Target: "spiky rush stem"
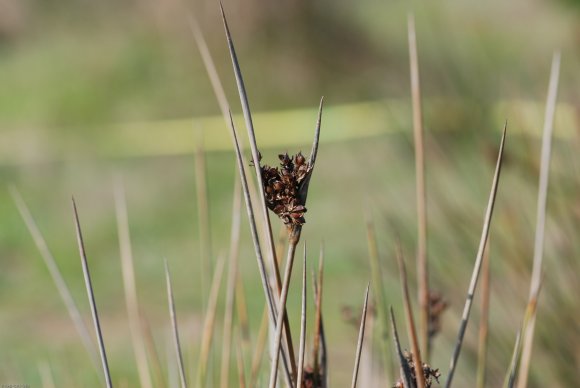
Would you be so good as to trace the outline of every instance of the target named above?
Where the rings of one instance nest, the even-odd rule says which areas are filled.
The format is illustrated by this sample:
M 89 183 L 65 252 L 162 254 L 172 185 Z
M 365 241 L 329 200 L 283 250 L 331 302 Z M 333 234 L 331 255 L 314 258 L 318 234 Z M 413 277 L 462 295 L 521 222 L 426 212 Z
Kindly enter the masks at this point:
M 430 351 L 429 324 L 429 285 L 427 255 L 427 203 L 425 183 L 425 156 L 423 134 L 423 124 L 417 48 L 414 15 L 408 14 L 408 32 L 412 97 L 413 113 L 413 127 L 415 150 L 417 218 L 418 233 L 417 238 L 417 276 L 420 313 L 419 314 L 419 329 L 421 340 L 421 347 L 426 361 L 429 357 Z
M 117 224 L 123 279 L 126 306 L 128 315 L 132 343 L 135 355 L 140 384 L 144 388 L 151 388 L 153 386 L 148 363 L 143 329 L 139 309 L 131 243 L 129 228 L 128 214 L 124 187 L 120 176 L 115 177 L 114 189 L 115 211 L 117 220 Z
M 89 331 L 82 317 L 69 289 L 43 236 L 27 205 L 18 190 L 14 186 L 9 186 L 10 192 L 21 216 L 28 229 L 39 252 L 46 265 L 58 291 L 66 307 L 70 317 L 92 361 L 96 371 L 99 372 L 101 367 L 97 349 L 90 336 Z
M 229 49 L 243 113 L 250 143 L 252 156 L 254 163 L 256 176 L 260 193 L 260 205 L 265 227 L 265 231 L 267 235 L 268 251 L 273 273 L 275 277 L 276 284 L 279 294 L 281 291 L 281 281 L 278 264 L 276 258 L 275 247 L 271 224 L 266 203 L 264 186 L 259 161 L 259 155 L 253 123 L 247 95 L 241 71 L 223 8 L 220 2 L 220 8 L 228 45 Z M 293 377 L 296 371 L 296 364 L 292 346 L 292 341 L 290 329 L 288 321 L 285 309 L 281 318 L 285 323 L 286 332 L 284 336 L 288 353 L 290 365 L 289 371 Z
M 306 247 L 304 248 L 303 261 L 302 288 L 301 321 L 300 339 L 299 346 L 299 355 L 297 378 L 297 382 L 296 384 L 297 388 L 302 388 L 303 379 L 304 361 L 305 351 L 306 329 L 306 325 L 307 313 L 306 315 L 307 302 L 306 271 Z
M 407 278 L 406 268 L 402 254 L 402 249 L 398 240 L 397 242 L 396 257 L 400 272 L 401 284 L 407 327 L 408 335 L 411 342 L 413 360 L 415 367 L 415 373 L 417 388 L 425 388 L 425 377 L 422 371 L 423 361 L 422 363 L 421 353 L 418 342 L 418 337 L 416 331 L 412 310 Z
M 530 288 L 529 300 L 533 301 L 534 295 L 538 295 L 541 282 L 542 272 L 543 250 L 545 230 L 545 224 L 549 171 L 551 156 L 551 144 L 557 97 L 561 56 L 559 52 L 555 52 L 553 56 L 546 107 L 542 141 L 540 175 L 538 192 L 537 215 L 532 278 Z M 520 365 L 520 377 L 517 384 L 518 388 L 525 388 L 527 385 L 532 349 L 535 326 L 535 314 L 531 316 L 523 336 L 524 340 Z
M 187 384 L 186 380 L 181 347 L 177 322 L 175 306 L 173 293 L 170 275 L 167 261 L 166 258 L 164 262 L 165 266 L 166 283 L 168 300 L 170 318 L 172 326 L 173 340 L 174 348 L 178 365 L 179 376 L 181 385 L 182 388 L 187 388 Z
M 451 358 L 448 376 L 445 387 L 449 388 L 451 385 L 459 356 L 463 340 L 469 319 L 470 313 L 482 263 L 484 251 L 488 237 L 498 186 L 501 170 L 503 157 L 503 153 L 506 135 L 507 122 L 504 127 L 499 150 L 494 177 L 484 220 L 483 227 L 475 263 L 462 316 L 462 319 L 457 337 L 456 344 Z
M 355 358 L 355 363 L 352 380 L 351 387 L 356 388 L 362 350 L 364 339 L 366 320 L 367 311 L 368 297 L 370 286 L 370 282 L 366 288 L 365 296 L 359 331 L 359 334 L 357 344 L 357 348 Z
M 289 235 L 289 244 L 283 285 L 278 307 L 277 316 L 281 317 L 286 308 L 286 304 L 290 282 L 296 249 L 298 244 L 301 232 L 301 226 L 296 225 L 291 228 Z M 269 383 L 269 388 L 275 388 L 277 379 L 277 372 L 282 340 L 283 320 L 278 320 L 276 327 L 274 339 L 274 350 Z
M 103 338 L 96 304 L 92 285 L 90 275 L 81 229 L 76 204 L 74 198 L 72 198 L 72 203 L 77 239 L 85 283 L 96 334 L 98 341 L 100 354 L 106 385 L 109 388 L 113 387 L 110 375 L 106 352 Z

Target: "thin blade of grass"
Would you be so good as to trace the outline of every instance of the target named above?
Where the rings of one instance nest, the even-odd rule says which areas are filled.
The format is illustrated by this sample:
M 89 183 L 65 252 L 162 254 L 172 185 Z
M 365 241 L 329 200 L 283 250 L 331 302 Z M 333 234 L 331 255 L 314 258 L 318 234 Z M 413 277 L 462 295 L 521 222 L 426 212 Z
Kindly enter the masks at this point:
M 371 282 L 373 285 L 373 295 L 375 302 L 379 320 L 379 324 L 380 338 L 379 342 L 385 365 L 385 375 L 387 381 L 391 381 L 391 376 L 393 376 L 391 350 L 389 342 L 388 327 L 388 312 L 386 299 L 386 295 L 381 268 L 374 224 L 369 216 L 366 216 L 367 241 L 368 243 L 370 267 L 371 271 Z
M 265 227 L 265 232 L 267 236 L 268 250 L 273 273 L 275 277 L 278 294 L 281 294 L 282 286 L 279 267 L 276 258 L 275 247 L 271 224 L 265 198 L 264 182 L 261 174 L 260 159 L 250 108 L 241 71 L 223 8 L 220 2 L 220 8 L 233 67 L 248 135 L 256 177 L 258 183 L 260 203 Z M 286 347 L 288 352 L 291 376 L 296 374 L 296 363 L 293 351 L 291 334 L 286 311 L 284 309 L 284 313 L 281 317 L 284 322 Z
M 236 287 L 235 296 L 237 316 L 237 320 L 240 330 L 240 334 L 243 347 L 246 351 L 249 345 L 250 339 L 250 330 L 248 318 L 248 313 L 243 281 L 239 270 L 236 279 Z
M 505 376 L 503 387 L 506 388 L 513 388 L 515 381 L 517 370 L 518 361 L 520 356 L 521 348 L 521 331 L 518 331 L 516 337 L 509 368 L 506 377 Z
M 48 269 L 52 279 L 55 285 L 79 336 L 95 367 L 95 370 L 100 371 L 101 368 L 97 349 L 91 337 L 83 319 L 69 289 L 43 236 L 30 211 L 19 192 L 14 186 L 10 186 L 9 190 L 21 216 L 29 231 L 37 248 L 40 253 L 43 260 Z M 99 377 L 101 376 L 99 371 Z
M 266 299 L 266 302 L 271 323 L 275 328 L 277 321 L 277 315 L 273 296 L 268 281 L 268 276 L 265 265 L 260 244 L 253 207 L 251 200 L 242 156 L 238 141 L 237 132 L 230 112 L 229 116 L 230 120 L 231 135 L 232 135 L 242 187 L 249 221 L 251 234 L 263 288 Z M 283 365 L 287 382 L 291 382 L 292 380 L 285 353 L 282 356 Z
M 167 386 L 170 388 L 178 388 L 180 383 L 179 378 L 179 367 L 177 366 L 176 357 L 169 357 L 170 354 L 175 352 L 175 343 L 172 330 L 165 338 L 165 352 L 166 356 L 165 360 L 167 363 Z
M 219 105 L 225 120 L 229 128 L 237 148 L 239 148 L 238 157 L 241 160 L 240 165 L 245 166 L 246 163 L 242 153 L 243 148 L 241 143 L 236 140 L 237 135 L 232 120 L 228 102 L 212 58 L 204 38 L 198 25 L 194 18 L 190 16 L 190 26 L 197 44 Z M 277 285 L 278 293 L 281 291 L 281 278 L 275 255 L 273 239 L 270 222 L 266 209 L 264 207 L 265 215 L 265 227 L 270 249 L 274 277 Z M 244 176 L 247 188 L 243 189 L 249 193 L 246 199 L 246 203 L 249 204 L 248 200 L 252 197 L 254 198 L 259 197 L 253 183 L 252 178 Z M 292 360 L 292 364 L 294 364 L 294 359 L 293 350 L 291 344 L 291 336 L 286 313 L 284 316 L 286 332 L 285 337 L 290 353 L 289 355 Z M 272 294 L 268 288 L 265 296 L 272 301 L 271 311 L 275 312 L 274 302 Z M 231 40 L 222 7 L 222 13 L 227 37 Z M 289 373 L 285 354 L 283 356 L 283 363 L 288 377 Z M 252 210 L 251 223 L 256 223 Z M 275 326 L 276 317 L 273 316 L 272 326 Z M 263 194 L 259 195 L 263 202 Z M 263 261 L 260 253 L 259 261 Z M 233 52 L 233 42 L 230 48 Z M 263 185 L 261 185 L 261 192 L 263 193 Z M 234 66 L 238 63 L 236 58 Z M 254 160 L 260 159 L 254 156 Z M 255 144 L 255 138 L 252 143 Z
M 53 388 L 57 387 L 55 385 L 50 366 L 47 362 L 40 362 L 38 365 L 38 369 L 40 377 L 41 377 L 42 387 L 45 388 Z
M 551 145 L 558 89 L 561 56 L 560 52 L 555 52 L 553 56 L 546 106 L 545 117 L 542 140 L 540 174 L 539 181 L 537 209 L 537 215 L 532 276 L 530 288 L 530 301 L 539 291 L 542 273 L 543 249 L 545 237 L 545 230 L 546 208 L 549 175 L 549 171 L 551 156 Z M 520 376 L 518 382 L 518 388 L 523 388 L 527 386 L 533 343 L 536 317 L 534 313 L 530 318 L 530 320 L 523 335 L 524 339 L 521 359 L 520 364 Z
M 219 106 L 226 123 L 228 123 L 228 113 L 230 109 L 228 101 L 214 62 L 204 37 L 197 21 L 191 13 L 189 16 L 189 26 L 201 56 Z
M 144 335 L 144 339 L 148 352 L 150 356 L 151 366 L 151 371 L 153 376 L 155 387 L 163 388 L 167 386 L 165 378 L 164 379 L 163 369 L 161 365 L 161 360 L 157 349 L 155 343 L 148 320 L 144 316 L 140 316 Z
M 403 298 L 403 302 L 406 318 L 408 335 L 411 342 L 413 360 L 415 367 L 415 375 L 418 388 L 425 388 L 425 378 L 423 374 L 423 364 L 416 331 L 409 292 L 406 269 L 402 253 L 402 249 L 399 240 L 397 239 L 396 257 L 399 269 L 400 275 Z
M 236 348 L 236 356 L 238 375 L 238 385 L 240 388 L 244 388 L 246 387 L 246 383 L 245 370 L 241 342 L 238 335 L 236 339 L 235 338 Z
M 401 373 L 401 377 L 403 380 L 405 387 L 414 388 L 415 386 L 413 382 L 412 374 L 408 363 L 404 356 L 403 352 L 401 348 L 397 328 L 395 318 L 392 307 L 390 309 L 390 314 L 391 326 L 393 334 L 393 338 L 396 350 L 400 365 Z
M 105 381 L 107 387 L 112 388 L 112 384 L 109 369 L 104 342 L 101 330 L 98 313 L 93 291 L 87 259 L 78 214 L 76 204 L 74 198 L 72 198 L 72 205 L 76 230 L 77 240 L 84 278 L 85 283 L 95 329 L 96 335 L 98 340 L 99 348 Z
M 494 177 L 485 215 L 481 237 L 474 267 L 462 316 L 462 320 L 460 326 L 456 342 L 450 363 L 450 367 L 446 384 L 446 388 L 450 387 L 453 379 L 463 340 L 469 319 L 472 303 L 480 272 L 483 259 L 483 255 L 488 237 L 498 186 L 501 171 L 507 126 L 506 122 L 502 135 L 496 166 Z
M 268 335 L 268 315 L 267 306 L 265 306 L 257 338 L 254 354 L 252 358 L 251 372 L 250 381 L 250 387 L 254 387 L 257 386 L 257 382 L 263 357 Z
M 236 282 L 238 275 L 238 267 L 241 215 L 241 186 L 237 177 L 234 186 L 231 233 L 227 283 L 223 333 L 222 352 L 220 379 L 220 387 L 227 388 L 229 382 L 228 380 L 230 366 L 232 332 Z
M 410 67 L 411 90 L 412 94 L 414 143 L 415 153 L 416 183 L 417 218 L 418 235 L 417 244 L 417 274 L 419 306 L 420 310 L 419 319 L 419 330 L 421 338 L 421 347 L 426 360 L 429 358 L 430 352 L 429 325 L 429 283 L 427 253 L 427 203 L 425 179 L 425 155 L 423 135 L 423 123 L 418 58 L 414 14 L 408 14 L 408 32 Z
M 318 297 L 319 293 L 318 288 L 318 284 L 316 278 L 313 273 L 313 279 L 314 299 L 316 310 L 315 314 L 320 314 L 319 324 L 315 326 L 316 334 L 320 339 L 320 366 L 322 371 L 324 371 L 322 383 L 322 388 L 327 387 L 329 378 L 327 345 L 324 327 L 324 321 L 322 311 L 322 303 L 320 298 L 320 304 Z M 322 274 L 324 258 L 324 245 L 321 245 L 319 256 L 319 270 L 318 277 L 322 280 Z
M 313 350 L 314 376 L 319 376 L 319 353 L 320 345 L 321 329 L 322 307 L 323 281 L 324 257 L 324 248 L 322 245 L 319 260 L 317 283 L 316 299 L 315 326 L 314 324 L 315 330 L 313 344 Z
M 292 238 L 288 248 L 288 252 L 284 277 L 284 281 L 280 298 L 277 315 L 279 317 L 283 316 L 285 310 L 288 293 L 296 249 L 296 244 Z M 269 387 L 276 388 L 278 366 L 282 340 L 283 320 L 279 319 L 277 323 L 274 338 L 274 351 L 270 374 Z M 289 385 L 294 386 L 291 382 Z M 300 227 L 296 228 L 300 230 Z
M 310 166 L 311 170 L 314 168 L 317 156 L 319 145 L 321 124 L 322 112 L 323 107 L 324 103 L 324 97 L 321 97 L 317 119 L 314 138 L 308 163 Z M 311 180 L 312 174 L 307 174 L 304 181 L 301 186 L 300 189 L 299 197 L 303 198 L 304 204 L 306 203 L 310 180 Z
M 526 335 L 528 335 L 528 331 L 529 325 L 534 323 L 535 318 L 537 309 L 537 305 L 542 284 L 542 279 L 541 277 L 540 282 L 535 294 L 531 296 L 530 300 L 528 302 L 525 313 L 521 331 L 521 335 L 519 352 L 517 356 L 518 358 L 514 361 L 515 365 L 511 365 L 508 372 L 509 380 L 506 376 L 506 381 L 511 381 L 511 386 L 515 385 L 516 378 L 518 378 L 518 386 L 521 380 L 518 376 L 518 363 L 521 369 L 521 358 L 524 344 L 526 343 Z
M 306 311 L 307 307 L 307 303 L 306 276 L 306 247 L 304 247 L 303 263 L 302 286 L 301 313 L 301 317 L 299 349 L 299 356 L 297 368 L 298 368 L 297 377 L 297 388 L 301 388 L 303 382 L 304 360 L 305 353 L 306 331 L 306 325 L 307 315 Z
M 361 376 L 361 384 L 365 387 L 372 387 L 376 386 L 376 378 L 374 368 L 375 364 L 374 357 L 375 347 L 374 334 L 374 330 L 375 320 L 372 311 L 369 317 L 368 316 L 365 330 L 366 334 L 366 341 L 369 345 L 364 349 L 361 358 L 361 371 L 359 372 Z
M 202 293 L 202 301 L 205 303 L 208 293 L 207 279 L 210 279 L 213 270 L 211 260 L 212 255 L 211 250 L 211 240 L 208 191 L 207 185 L 206 162 L 205 153 L 202 145 L 204 140 L 199 140 L 199 144 L 194 153 L 195 164 L 195 175 L 198 218 L 198 224 L 199 232 L 201 265 L 200 278 L 200 282 Z M 203 138 L 203 133 L 200 133 L 200 138 Z
M 187 384 L 186 379 L 182 354 L 181 345 L 179 335 L 174 299 L 170 275 L 167 259 L 164 260 L 165 268 L 166 281 L 168 300 L 170 319 L 172 324 L 173 342 L 174 349 L 176 356 L 178 367 L 180 382 L 182 388 L 187 388 Z
M 133 259 L 129 228 L 125 191 L 120 177 L 116 177 L 114 184 L 114 196 L 121 261 L 125 299 L 133 348 L 135 355 L 140 384 L 143 388 L 152 388 L 152 384 L 144 341 L 144 335 L 140 317 L 137 293 Z
M 309 159 L 309 163 L 312 168 L 315 164 L 316 160 L 319 146 L 320 135 L 321 123 L 322 111 L 324 103 L 324 97 L 321 97 L 318 114 L 314 138 Z
M 225 260 L 223 256 L 219 256 L 216 267 L 213 275 L 204 323 L 201 343 L 200 356 L 198 365 L 197 382 L 197 387 L 205 387 L 207 384 L 206 380 L 208 360 L 211 350 L 213 335 L 215 328 L 215 320 L 220 286 L 225 264 Z
M 204 37 L 198 23 L 191 13 L 189 16 L 189 22 L 190 28 L 205 67 L 209 79 L 223 117 L 230 131 L 233 131 L 229 117 L 230 107 L 214 62 Z M 249 190 L 252 198 L 257 198 L 257 191 L 251 176 L 249 176 Z M 244 149 L 242 141 L 238 143 L 242 154 L 242 158 L 244 166 L 247 164 L 243 154 Z
M 317 326 L 315 326 L 315 331 L 318 330 L 320 338 L 320 366 L 321 370 L 325 371 L 322 382 L 323 388 L 328 385 L 329 372 L 327 364 L 327 349 L 325 332 L 324 327 L 324 318 L 321 310 L 320 315 L 320 324 Z M 317 275 L 312 269 L 311 275 L 314 293 L 313 295 L 313 299 L 316 311 L 315 312 L 315 316 L 318 309 L 317 305 L 318 299 L 318 290 Z M 321 249 L 321 255 L 324 253 Z
M 363 345 L 366 320 L 369 290 L 370 288 L 370 282 L 366 288 L 365 296 L 361 320 L 358 339 L 357 344 L 357 348 L 355 356 L 355 362 L 353 374 L 351 387 L 354 388 L 356 387 L 361 356 Z
M 489 236 L 486 245 L 482 267 L 482 280 L 481 303 L 481 314 L 478 341 L 478 354 L 477 371 L 476 388 L 484 388 L 486 379 L 487 350 L 489 318 L 490 288 L 490 247 Z

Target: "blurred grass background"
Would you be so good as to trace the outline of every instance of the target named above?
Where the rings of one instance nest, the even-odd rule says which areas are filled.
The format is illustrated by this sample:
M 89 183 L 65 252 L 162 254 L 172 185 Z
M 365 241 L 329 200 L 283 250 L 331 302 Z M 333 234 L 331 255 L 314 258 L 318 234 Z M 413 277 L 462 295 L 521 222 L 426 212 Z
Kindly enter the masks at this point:
M 574 386 L 580 362 L 579 287 L 580 165 L 579 123 L 580 6 L 577 1 L 444 1 L 440 2 L 374 1 L 224 1 L 254 111 L 258 138 L 266 162 L 274 163 L 276 153 L 309 149 L 318 101 L 323 94 L 329 107 L 323 118 L 322 144 L 310 196 L 304 238 L 314 253 L 322 240 L 327 250 L 324 311 L 330 350 L 330 380 L 339 386 L 349 379 L 357 333 L 340 318 L 343 304 L 359 307 L 369 274 L 363 211 L 371 212 L 377 224 L 390 304 L 401 314 L 399 289 L 393 257 L 393 234 L 399 232 L 410 265 L 415 245 L 414 162 L 412 144 L 406 28 L 407 11 L 415 12 L 427 136 L 427 180 L 432 284 L 451 302 L 430 364 L 446 372 L 475 253 L 503 120 L 508 119 L 507 157 L 491 233 L 492 285 L 489 386 L 502 382 L 527 299 L 531 267 L 541 127 L 551 53 L 561 48 L 563 59 L 549 195 L 544 287 L 540 301 L 530 386 Z M 7 191 L 8 184 L 14 183 L 24 195 L 87 321 L 89 316 L 69 203 L 71 193 L 77 200 L 114 381 L 137 385 L 124 303 L 112 195 L 112 173 L 121 172 L 125 180 L 140 300 L 162 356 L 169 331 L 161 258 L 167 257 L 172 267 L 180 327 L 189 347 L 185 361 L 194 371 L 201 321 L 200 265 L 193 152 L 203 140 L 208 147 L 207 163 L 213 253 L 227 249 L 235 165 L 226 128 L 217 116 L 218 107 L 187 24 L 184 9 L 191 9 L 201 24 L 234 110 L 240 112 L 217 5 L 214 1 L 148 0 L 91 2 L 80 0 L 0 0 L 0 261 L 0 383 L 19 382 L 39 386 L 38 362 L 49 361 L 58 386 L 96 386 L 99 381 L 28 233 Z M 257 330 L 264 302 L 246 225 L 243 221 L 242 266 L 253 330 Z M 458 386 L 472 386 L 475 379 L 477 308 L 474 312 L 456 377 Z M 298 328 L 298 283 L 290 291 L 290 315 Z

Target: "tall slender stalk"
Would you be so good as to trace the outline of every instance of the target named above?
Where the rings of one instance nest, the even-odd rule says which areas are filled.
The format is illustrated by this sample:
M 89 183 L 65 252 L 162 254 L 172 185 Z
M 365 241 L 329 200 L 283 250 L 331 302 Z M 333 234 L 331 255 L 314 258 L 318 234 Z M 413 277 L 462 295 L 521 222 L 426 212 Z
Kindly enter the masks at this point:
M 246 350 L 249 345 L 250 335 L 250 331 L 249 327 L 247 306 L 243 282 L 242 277 L 239 270 L 236 277 L 235 302 L 236 302 L 237 320 L 240 331 L 240 335 L 244 350 Z
M 318 304 L 319 289 L 317 280 L 317 276 L 312 270 L 312 280 L 314 293 L 313 297 L 315 306 L 315 316 L 320 314 L 320 320 L 319 324 L 315 326 L 315 337 L 319 335 L 320 341 L 320 355 L 314 355 L 320 359 L 320 369 L 324 372 L 322 376 L 322 388 L 327 388 L 329 376 L 328 361 L 328 356 L 325 332 L 324 327 L 324 320 L 322 312 L 322 306 Z M 320 257 L 321 262 L 324 255 L 324 251 L 321 246 Z M 321 277 L 320 269 L 323 268 L 319 266 L 318 277 Z M 320 292 L 323 292 L 321 288 Z
M 132 343 L 136 361 L 140 384 L 144 388 L 152 388 L 152 382 L 150 374 L 144 340 L 144 336 L 139 309 L 134 268 L 129 228 L 127 209 L 125 191 L 120 177 L 116 177 L 114 185 L 114 195 L 120 253 L 125 299 L 129 322 Z
M 266 271 L 265 265 L 261 250 L 253 207 L 250 197 L 250 193 L 248 187 L 242 156 L 238 141 L 236 129 L 230 113 L 231 133 L 233 140 L 241 182 L 249 220 L 251 233 L 263 289 L 266 299 L 266 304 L 271 322 L 275 327 L 277 320 L 276 310 L 274 300 L 268 280 L 268 275 Z M 286 379 L 288 383 L 292 381 L 291 375 L 286 356 L 284 353 L 282 358 Z
M 391 362 L 391 348 L 389 343 L 388 326 L 388 312 L 386 298 L 386 294 L 383 279 L 378 249 L 374 224 L 368 215 L 367 217 L 366 224 L 370 266 L 371 272 L 371 277 L 373 288 L 373 295 L 377 311 L 379 323 L 379 345 L 381 349 L 385 368 L 385 377 L 387 381 L 391 381 L 393 374 Z
M 239 336 L 235 336 L 234 340 L 236 348 L 236 357 L 238 373 L 238 384 L 239 388 L 246 388 L 246 383 L 245 370 L 242 350 L 241 343 Z
M 498 186 L 501 171 L 507 126 L 507 122 L 504 127 L 499 150 L 494 177 L 485 215 L 482 232 L 470 283 L 459 329 L 456 342 L 450 363 L 450 367 L 446 384 L 446 388 L 450 387 L 453 379 L 463 340 L 469 319 L 472 303 L 480 272 L 483 259 L 483 255 L 488 237 Z
M 516 339 L 513 350 L 509 368 L 505 377 L 503 387 L 506 388 L 513 388 L 515 381 L 517 371 L 518 361 L 521 351 L 521 331 L 518 331 L 517 336 L 516 334 Z
M 263 360 L 264 350 L 266 345 L 268 330 L 268 310 L 266 305 L 262 316 L 261 322 L 256 342 L 255 349 L 252 359 L 250 381 L 250 387 L 256 386 L 260 369 L 262 358 Z
M 489 236 L 485 250 L 482 267 L 482 280 L 481 303 L 481 313 L 478 342 L 478 354 L 477 371 L 476 388 L 484 388 L 486 379 L 487 350 L 489 318 L 490 286 L 490 255 Z
M 417 388 L 424 388 L 426 384 L 425 381 L 425 377 L 423 373 L 423 364 L 416 331 L 415 326 L 408 286 L 407 275 L 401 247 L 399 242 L 397 240 L 396 257 L 400 272 L 401 284 L 407 327 L 408 334 L 411 344 L 413 354 L 412 355 L 415 368 L 415 375 L 417 384 Z
M 278 308 L 277 316 L 281 317 L 284 312 L 287 299 L 295 253 L 300 233 L 300 226 L 293 228 L 290 234 L 289 239 L 290 239 L 289 244 L 283 285 Z M 274 339 L 274 351 L 270 374 L 269 387 L 271 388 L 275 388 L 277 380 L 277 374 L 282 338 L 283 320 L 278 320 L 276 327 Z
M 421 336 L 421 347 L 426 360 L 429 358 L 430 352 L 429 323 L 429 283 L 427 253 L 427 201 L 425 183 L 425 155 L 423 135 L 423 124 L 418 59 L 414 15 L 408 14 L 408 32 L 410 67 L 410 72 L 413 112 L 413 120 L 415 152 L 416 184 L 417 215 L 418 219 L 417 273 L 418 291 L 420 312 L 419 317 L 419 325 Z
M 305 350 L 307 310 L 307 302 L 306 271 L 306 245 L 304 249 L 303 260 L 302 289 L 301 310 L 301 325 L 299 345 L 299 354 L 298 363 L 297 382 L 296 384 L 297 388 L 302 388 L 303 380 Z
M 367 309 L 368 301 L 368 296 L 370 287 L 369 283 L 366 288 L 365 296 L 362 315 L 357 344 L 357 348 L 355 356 L 355 363 L 352 380 L 351 387 L 354 388 L 356 387 L 361 356 L 364 339 Z
M 220 388 L 227 388 L 231 353 L 232 329 L 236 281 L 238 277 L 238 264 L 240 235 L 241 213 L 241 186 L 239 181 L 236 177 L 233 198 L 232 221 L 230 247 L 226 296 L 226 301 L 224 317 L 222 352 L 220 378 Z
M 391 326 L 393 334 L 393 339 L 395 347 L 399 361 L 401 372 L 401 377 L 404 383 L 404 387 L 414 388 L 411 369 L 404 355 L 401 347 L 398 333 L 395 318 L 392 307 L 390 309 L 390 314 Z
M 272 271 L 275 277 L 278 292 L 280 295 L 282 287 L 279 268 L 277 263 L 276 256 L 275 247 L 271 224 L 266 203 L 264 185 L 261 173 L 260 158 L 250 109 L 242 75 L 230 32 L 222 5 L 220 4 L 220 8 L 227 40 L 241 103 L 251 149 L 252 157 L 259 189 L 260 207 L 264 222 L 266 235 L 267 235 L 268 251 L 271 263 Z M 295 376 L 296 368 L 296 363 L 293 351 L 291 334 L 286 312 L 284 309 L 284 314 L 280 317 L 285 323 L 283 327 L 286 327 L 285 337 L 289 360 L 289 371 L 291 376 Z M 276 316 L 272 319 L 275 320 Z
M 95 329 L 96 334 L 98 341 L 100 354 L 106 385 L 108 388 L 112 388 L 112 385 L 104 342 L 101 330 L 97 308 L 94 296 L 86 254 L 76 204 L 74 198 L 72 198 L 72 205 L 76 230 L 77 239 L 85 283 Z
M 529 297 L 530 302 L 538 294 L 540 286 L 542 274 L 543 249 L 545 237 L 545 230 L 546 208 L 549 174 L 549 170 L 551 157 L 551 144 L 557 97 L 561 57 L 560 52 L 555 52 L 553 56 L 550 77 L 546 106 L 542 143 L 540 172 L 538 193 L 537 212 L 536 231 L 535 236 L 533 266 Z M 523 388 L 527 386 L 535 326 L 536 315 L 533 313 L 523 335 L 524 339 L 520 364 L 520 376 L 517 384 L 518 388 Z
M 38 364 L 38 368 L 42 383 L 42 387 L 45 388 L 53 388 L 57 387 L 55 385 L 50 366 L 47 362 L 42 362 Z
M 200 278 L 200 283 L 202 291 L 202 302 L 205 303 L 208 291 L 207 281 L 211 276 L 213 270 L 211 260 L 212 255 L 211 250 L 211 231 L 209 211 L 209 205 L 207 181 L 205 153 L 203 149 L 203 134 L 200 135 L 199 143 L 194 154 L 195 162 L 195 175 L 197 200 L 198 220 L 200 247 L 200 261 L 201 265 Z
M 322 306 L 323 283 L 323 279 L 324 259 L 323 247 L 321 247 L 321 252 L 319 261 L 317 285 L 316 300 L 315 329 L 314 341 L 313 342 L 313 353 L 314 375 L 316 376 L 320 375 L 319 372 L 319 355 L 321 332 Z
M 150 355 L 151 371 L 153 376 L 154 382 L 154 387 L 164 388 L 167 386 L 166 381 L 164 377 L 162 365 L 158 350 L 155 345 L 155 341 L 152 334 L 150 325 L 148 321 L 145 317 L 141 316 L 141 319 L 144 336 L 144 340 L 149 354 Z
M 216 267 L 213 275 L 204 322 L 202 336 L 200 354 L 198 365 L 197 378 L 197 386 L 200 388 L 207 386 L 206 378 L 208 361 L 212 343 L 215 326 L 215 320 L 220 286 L 225 264 L 225 260 L 223 256 L 219 256 Z
M 89 331 L 81 315 L 69 289 L 43 236 L 27 205 L 18 191 L 14 186 L 10 186 L 10 192 L 21 216 L 28 229 L 39 252 L 47 268 L 71 319 L 91 360 L 97 371 L 100 371 L 100 363 L 97 349 L 89 333 Z
M 221 12 L 231 57 L 238 89 L 244 117 L 250 143 L 253 163 L 260 193 L 260 208 L 266 228 L 267 240 L 272 267 L 275 273 L 277 267 L 276 256 L 271 224 L 264 196 L 264 185 L 261 173 L 259 159 L 260 161 L 260 155 L 257 147 L 257 143 L 249 104 L 239 64 L 225 15 L 222 5 L 220 4 Z
M 189 18 L 189 24 L 198 49 L 201 55 L 207 73 L 219 106 L 221 112 L 225 120 L 227 125 L 229 125 L 228 112 L 231 110 L 222 84 L 212 57 L 199 25 L 195 18 L 190 13 Z
M 172 326 L 173 339 L 173 343 L 177 361 L 180 381 L 182 388 L 187 388 L 187 385 L 183 360 L 178 328 L 174 299 L 171 281 L 168 264 L 165 258 L 165 270 L 168 301 L 170 318 Z
M 522 348 L 522 343 L 525 343 L 526 339 L 521 335 L 525 335 L 528 327 L 532 320 L 535 316 L 537 308 L 537 303 L 541 287 L 541 280 L 540 285 L 536 292 L 528 302 L 525 312 L 522 327 L 519 331 L 517 340 L 514 348 L 512 360 L 504 382 L 504 386 L 512 387 L 515 383 L 518 376 L 518 369 Z

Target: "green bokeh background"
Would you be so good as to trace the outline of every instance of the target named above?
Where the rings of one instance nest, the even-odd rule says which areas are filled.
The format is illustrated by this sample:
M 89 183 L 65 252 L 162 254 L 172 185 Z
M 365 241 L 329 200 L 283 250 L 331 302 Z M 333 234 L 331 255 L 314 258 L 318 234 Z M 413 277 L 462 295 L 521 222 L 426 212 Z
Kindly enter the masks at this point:
M 403 323 L 394 253 L 394 234 L 400 234 L 414 285 L 413 259 L 416 242 L 415 184 L 408 73 L 407 12 L 415 13 L 425 117 L 431 282 L 449 301 L 431 363 L 446 373 L 477 246 L 503 120 L 509 120 L 506 157 L 491 234 L 492 286 L 488 386 L 501 385 L 524 312 L 531 273 L 541 129 L 552 51 L 562 50 L 562 67 L 549 192 L 545 252 L 545 277 L 538 312 L 530 386 L 575 386 L 580 359 L 578 234 L 580 223 L 580 94 L 580 9 L 574 1 L 357 1 L 224 1 L 253 109 L 257 113 L 256 128 L 265 162 L 275 163 L 277 153 L 309 149 L 319 97 L 324 94 L 328 108 L 323 120 L 321 149 L 312 183 L 303 238 L 309 246 L 309 266 L 314 267 L 322 240 L 326 249 L 324 312 L 329 347 L 331 387 L 349 384 L 357 332 L 340 317 L 343 305 L 360 309 L 365 285 L 370 277 L 365 229 L 365 212 L 376 222 L 388 300 Z M 218 117 L 218 107 L 187 23 L 188 10 L 198 18 L 235 114 L 240 110 L 217 4 L 213 1 L 147 0 L 90 2 L 79 0 L 0 0 L 0 330 L 0 383 L 40 385 L 39 364 L 48 363 L 58 387 L 98 386 L 100 381 L 7 190 L 14 183 L 29 205 L 88 324 L 90 317 L 72 222 L 70 195 L 77 199 L 113 380 L 120 386 L 138 386 L 125 309 L 113 202 L 112 175 L 119 172 L 125 181 L 140 303 L 151 328 L 166 376 L 172 375 L 165 359 L 172 360 L 162 258 L 170 263 L 189 379 L 194 382 L 203 312 L 194 151 L 206 142 L 213 256 L 228 250 L 235 165 L 227 130 Z M 241 271 L 246 291 L 254 342 L 264 303 L 245 214 L 242 219 Z M 474 386 L 479 308 L 474 308 L 455 382 L 457 386 Z M 289 294 L 291 325 L 298 332 L 299 283 L 296 276 Z M 222 336 L 218 325 L 214 353 L 220 353 Z M 358 121 L 344 123 L 341 107 Z M 218 320 L 224 315 L 221 295 Z M 216 356 L 212 371 L 219 370 Z M 527 109 L 515 109 L 524 101 Z

